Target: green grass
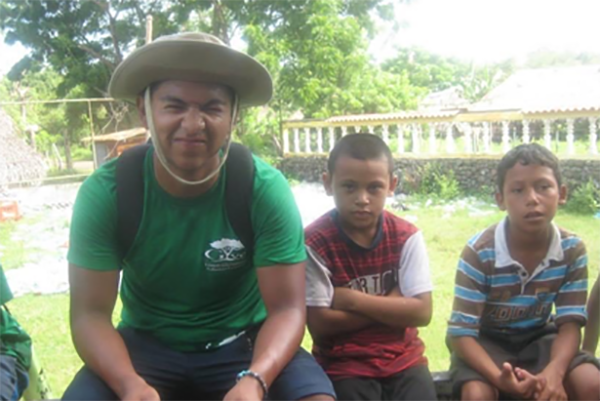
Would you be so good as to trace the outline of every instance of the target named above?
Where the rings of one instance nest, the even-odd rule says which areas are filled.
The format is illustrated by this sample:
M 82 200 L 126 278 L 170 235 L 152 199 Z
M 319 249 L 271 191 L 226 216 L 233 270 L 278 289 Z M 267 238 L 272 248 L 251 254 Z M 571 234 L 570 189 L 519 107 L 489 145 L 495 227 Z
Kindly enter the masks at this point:
M 426 328 L 419 330 L 427 348 L 426 353 L 433 371 L 447 369 L 449 356 L 444 343 L 446 323 L 451 311 L 455 269 L 457 258 L 466 242 L 474 233 L 500 220 L 504 214 L 488 205 L 480 208 L 489 214 L 470 216 L 468 210 L 460 210 L 450 214 L 441 207 L 423 207 L 398 213 L 412 220 L 416 217 L 415 223 L 424 233 L 430 255 L 432 279 L 434 284 L 434 314 L 431 324 Z M 29 295 L 11 301 L 9 305 L 13 313 L 33 338 L 38 359 L 46 371 L 53 395 L 59 397 L 81 365 L 80 361 L 72 345 L 68 325 L 68 294 L 47 296 L 37 296 Z M 587 245 L 589 252 L 589 274 L 591 283 L 597 277 L 600 264 L 600 220 L 587 216 L 576 215 L 561 211 L 555 219 L 559 225 L 580 235 Z M 312 342 L 310 337 L 307 333 L 302 343 L 305 348 L 310 349 Z M 119 302 L 115 311 L 115 321 L 121 307 Z M 0 236 L 5 235 L 5 231 L 0 231 Z
M 20 267 L 28 261 L 28 253 L 25 247 L 24 241 L 12 239 L 12 235 L 16 229 L 18 224 L 30 224 L 32 220 L 24 217 L 22 220 L 16 221 L 11 220 L 0 223 L 0 258 L 4 271 Z

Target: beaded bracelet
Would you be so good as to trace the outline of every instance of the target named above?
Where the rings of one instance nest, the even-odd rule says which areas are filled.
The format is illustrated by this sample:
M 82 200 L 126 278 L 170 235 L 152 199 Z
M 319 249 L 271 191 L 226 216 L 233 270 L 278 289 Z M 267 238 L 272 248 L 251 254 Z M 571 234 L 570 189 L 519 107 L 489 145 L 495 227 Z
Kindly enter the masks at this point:
M 258 381 L 262 389 L 263 389 L 264 395 L 263 397 L 266 397 L 268 390 L 267 384 L 260 374 L 250 370 L 242 370 L 237 376 L 237 381 L 239 382 L 243 377 L 248 376 L 252 377 Z

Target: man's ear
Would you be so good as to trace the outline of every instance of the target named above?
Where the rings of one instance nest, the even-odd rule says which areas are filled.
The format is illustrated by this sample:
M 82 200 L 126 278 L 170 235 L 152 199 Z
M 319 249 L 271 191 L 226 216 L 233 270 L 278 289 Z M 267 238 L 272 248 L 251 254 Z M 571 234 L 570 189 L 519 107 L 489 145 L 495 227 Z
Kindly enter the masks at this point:
M 565 185 L 561 185 L 559 188 L 559 202 L 558 200 L 559 205 L 562 205 L 566 204 L 568 196 L 568 190 L 566 186 Z
M 332 184 L 332 179 L 331 175 L 327 172 L 322 173 L 322 180 L 326 193 L 329 197 L 333 195 Z
M 495 199 L 498 206 L 500 210 L 505 211 L 506 209 L 505 203 L 504 202 L 504 198 L 501 192 L 497 191 L 496 191 L 495 195 Z
M 393 196 L 396 188 L 398 184 L 398 178 L 396 175 L 392 175 L 390 179 L 390 184 L 388 196 Z
M 137 97 L 136 104 L 138 112 L 138 115 L 142 124 L 144 128 L 148 129 L 147 123 L 145 106 L 144 97 L 145 96 L 141 95 Z

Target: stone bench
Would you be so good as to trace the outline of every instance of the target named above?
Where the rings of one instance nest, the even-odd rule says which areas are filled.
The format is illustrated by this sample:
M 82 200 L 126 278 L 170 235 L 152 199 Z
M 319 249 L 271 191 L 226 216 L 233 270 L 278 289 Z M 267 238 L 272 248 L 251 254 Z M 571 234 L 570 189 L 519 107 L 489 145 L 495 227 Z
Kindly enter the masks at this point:
M 431 373 L 433 378 L 437 395 L 439 401 L 448 400 L 452 400 L 452 383 L 450 373 L 449 371 L 440 371 Z

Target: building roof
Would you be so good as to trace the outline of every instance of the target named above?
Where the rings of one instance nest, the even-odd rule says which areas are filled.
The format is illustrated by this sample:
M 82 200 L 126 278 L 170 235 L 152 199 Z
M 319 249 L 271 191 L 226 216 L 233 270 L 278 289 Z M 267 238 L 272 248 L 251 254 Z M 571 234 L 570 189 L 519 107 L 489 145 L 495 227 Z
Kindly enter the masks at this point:
M 42 156 L 38 153 L 21 138 L 17 134 L 14 122 L 10 116 L 0 107 L 0 188 L 12 183 L 21 182 L 36 182 L 44 178 L 46 174 L 46 166 Z
M 469 101 L 464 98 L 462 88 L 458 86 L 454 86 L 446 89 L 430 93 L 419 102 L 418 108 L 420 111 L 441 110 L 448 110 L 466 109 L 469 105 Z
M 490 92 L 480 101 L 468 108 L 468 112 L 519 111 L 525 114 L 556 113 L 580 111 L 600 111 L 600 65 L 589 65 L 587 66 L 559 67 L 538 69 L 530 69 L 518 71 L 513 74 L 504 82 Z
M 147 131 L 146 128 L 140 127 L 102 135 L 96 135 L 94 138 L 94 142 L 115 142 L 124 141 L 137 136 L 145 136 Z M 91 137 L 87 137 L 82 140 L 87 141 L 91 141 L 92 139 Z

